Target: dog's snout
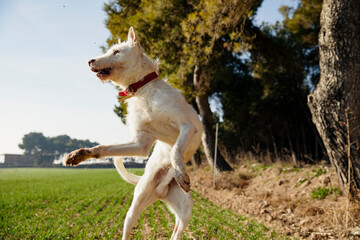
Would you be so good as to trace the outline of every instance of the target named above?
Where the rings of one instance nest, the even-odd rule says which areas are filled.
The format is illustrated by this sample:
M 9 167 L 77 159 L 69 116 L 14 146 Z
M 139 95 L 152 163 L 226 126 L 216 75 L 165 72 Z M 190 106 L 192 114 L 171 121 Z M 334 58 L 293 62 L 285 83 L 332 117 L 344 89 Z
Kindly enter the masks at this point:
M 88 61 L 89 66 L 91 66 L 95 61 L 95 59 L 90 59 L 92 60 Z

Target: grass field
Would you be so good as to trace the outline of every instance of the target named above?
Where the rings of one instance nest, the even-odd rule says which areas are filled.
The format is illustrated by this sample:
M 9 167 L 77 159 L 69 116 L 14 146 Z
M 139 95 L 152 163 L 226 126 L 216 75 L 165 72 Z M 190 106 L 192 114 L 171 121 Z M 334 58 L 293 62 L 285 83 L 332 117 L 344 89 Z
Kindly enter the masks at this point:
M 121 238 L 123 221 L 132 199 L 133 186 L 123 181 L 114 169 L 19 169 L 0 169 L 0 239 L 116 239 Z M 283 239 L 266 227 L 218 206 L 208 201 L 198 194 L 193 192 L 195 203 L 189 228 L 185 232 L 182 239 Z M 174 218 L 163 203 L 158 201 L 143 212 L 133 232 L 132 239 L 169 239 L 174 226 Z M 141 174 L 142 170 L 133 170 L 137 174 Z

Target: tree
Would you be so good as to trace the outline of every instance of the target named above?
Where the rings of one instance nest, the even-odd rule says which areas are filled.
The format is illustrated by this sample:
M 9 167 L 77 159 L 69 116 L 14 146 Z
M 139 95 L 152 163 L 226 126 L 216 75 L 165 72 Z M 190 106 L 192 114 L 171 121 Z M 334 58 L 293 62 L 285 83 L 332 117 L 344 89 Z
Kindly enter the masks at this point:
M 25 155 L 33 157 L 35 164 L 35 165 L 39 165 L 43 163 L 46 159 L 46 150 L 49 146 L 48 147 L 48 142 L 46 138 L 42 133 L 33 132 L 25 135 L 24 136 L 20 145 L 19 143 L 19 148 L 24 150 L 25 151 Z
M 78 148 L 91 147 L 98 145 L 98 142 L 91 142 L 88 140 L 83 140 L 73 139 L 66 135 L 61 135 L 53 137 L 45 137 L 42 133 L 32 132 L 23 136 L 21 145 L 19 143 L 19 148 L 24 150 L 25 155 L 30 156 L 34 159 L 36 165 L 51 165 L 54 159 L 58 158 L 62 155 L 70 152 Z
M 320 66 L 320 80 L 313 93 L 308 96 L 308 104 L 312 113 L 312 118 L 318 130 L 323 141 L 329 158 L 332 164 L 335 168 L 341 185 L 344 191 L 354 196 L 360 187 L 360 98 L 360 78 L 360 2 L 357 0 L 349 0 L 345 1 L 335 0 L 324 0 L 320 19 L 321 29 L 319 36 Z
M 207 160 L 211 166 L 213 165 L 215 136 L 214 132 L 213 121 L 214 117 L 209 104 L 209 98 L 215 92 L 214 87 L 217 82 L 223 81 L 224 76 L 220 76 L 220 80 L 215 77 L 219 77 L 218 72 L 224 72 L 224 69 L 229 69 L 228 65 L 229 61 L 223 61 L 225 56 L 229 59 L 235 59 L 230 50 L 227 46 L 231 46 L 232 42 L 230 35 L 234 32 L 240 32 L 246 19 L 258 8 L 262 1 L 252 0 L 224 1 L 201 1 L 194 7 L 194 11 L 188 15 L 188 17 L 182 21 L 182 27 L 186 40 L 183 55 L 187 57 L 182 61 L 182 68 L 185 69 L 185 74 L 182 74 L 182 82 L 188 80 L 188 75 L 192 75 L 192 80 L 195 101 L 204 126 L 205 135 L 203 135 L 202 142 Z M 225 171 L 232 170 L 231 166 L 227 163 L 220 150 L 216 167 L 219 171 Z
M 294 10 L 286 6 L 282 6 L 279 10 L 285 18 L 283 22 L 284 28 L 290 32 L 292 36 L 292 40 L 296 45 L 302 49 L 301 53 L 303 61 L 304 68 L 313 85 L 317 85 L 319 78 L 318 36 L 320 29 L 320 16 L 323 0 L 300 0 L 298 8 Z
M 241 151 L 245 153 L 251 151 L 257 156 L 270 156 L 274 158 L 283 158 L 290 154 L 292 161 L 303 160 L 309 162 L 323 158 L 322 150 L 323 144 L 311 119 L 311 114 L 307 106 L 307 95 L 312 87 L 312 83 L 316 83 L 318 78 L 318 58 L 317 37 L 319 30 L 319 18 L 321 7 L 321 1 L 300 0 L 297 9 L 282 6 L 281 11 L 285 18 L 283 22 L 272 25 L 264 23 L 260 26 L 255 26 L 251 20 L 247 19 L 242 32 L 234 33 L 230 36 L 233 40 L 232 51 L 239 57 L 231 59 L 232 63 L 226 62 L 227 66 L 233 65 L 233 74 L 222 74 L 224 77 L 222 83 L 218 85 L 216 91 L 221 101 L 224 114 L 223 119 L 221 137 L 230 153 L 241 155 Z

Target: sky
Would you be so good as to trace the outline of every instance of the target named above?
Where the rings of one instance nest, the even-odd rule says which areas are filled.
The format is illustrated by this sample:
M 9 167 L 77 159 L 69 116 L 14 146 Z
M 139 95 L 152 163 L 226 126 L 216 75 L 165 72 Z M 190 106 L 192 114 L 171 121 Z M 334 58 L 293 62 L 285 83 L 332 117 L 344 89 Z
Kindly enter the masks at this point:
M 114 144 L 123 143 L 129 140 L 129 130 L 113 112 L 113 108 L 117 101 L 117 90 L 109 83 L 101 83 L 88 68 L 87 61 L 102 54 L 100 46 L 104 45 L 110 33 L 105 26 L 106 15 L 103 9 L 104 1 L 96 0 L 54 0 L 50 1 L 40 0 L 14 0 L 0 2 L 0 154 L 8 153 L 19 154 L 24 153 L 18 146 L 25 134 L 32 132 L 40 132 L 49 137 L 66 134 L 73 138 L 94 141 L 104 144 Z M 264 21 L 274 23 L 283 19 L 277 9 L 282 5 L 294 5 L 298 2 L 294 0 L 265 0 L 257 14 L 256 20 L 259 24 Z

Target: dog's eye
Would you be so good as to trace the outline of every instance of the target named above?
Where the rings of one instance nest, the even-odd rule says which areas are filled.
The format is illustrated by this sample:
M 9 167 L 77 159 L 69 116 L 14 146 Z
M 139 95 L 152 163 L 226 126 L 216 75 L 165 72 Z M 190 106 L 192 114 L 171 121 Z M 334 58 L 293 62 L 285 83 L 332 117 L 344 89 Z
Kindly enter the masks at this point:
M 113 53 L 113 55 L 116 55 L 120 53 L 120 51 L 119 50 L 115 50 Z

